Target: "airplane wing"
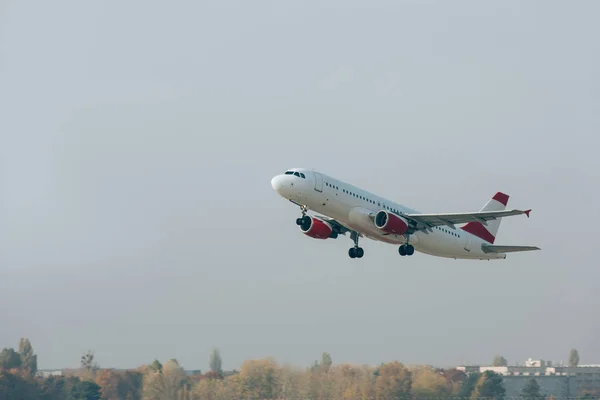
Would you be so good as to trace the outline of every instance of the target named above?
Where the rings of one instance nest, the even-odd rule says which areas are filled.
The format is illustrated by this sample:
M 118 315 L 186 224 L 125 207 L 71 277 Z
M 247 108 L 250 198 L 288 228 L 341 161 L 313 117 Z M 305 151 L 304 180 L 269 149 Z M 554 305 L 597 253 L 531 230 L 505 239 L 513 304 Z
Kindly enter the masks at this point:
M 530 210 L 525 210 L 525 211 L 513 209 L 514 210 L 490 211 L 485 211 L 465 213 L 446 213 L 424 214 L 401 214 L 402 216 L 416 222 L 416 230 L 422 230 L 431 231 L 431 227 L 446 225 L 454 229 L 456 224 L 472 222 L 478 222 L 484 225 L 487 225 L 487 221 L 510 216 L 525 214 L 529 217 Z
M 336 233 L 344 235 L 347 233 L 345 232 L 350 232 L 351 230 L 342 224 L 338 221 L 332 218 L 326 216 L 320 215 L 316 215 L 316 217 L 330 224 Z
M 482 249 L 484 253 L 499 253 L 516 252 L 536 250 L 540 250 L 540 248 L 533 246 L 516 246 L 496 245 L 492 245 L 482 244 Z

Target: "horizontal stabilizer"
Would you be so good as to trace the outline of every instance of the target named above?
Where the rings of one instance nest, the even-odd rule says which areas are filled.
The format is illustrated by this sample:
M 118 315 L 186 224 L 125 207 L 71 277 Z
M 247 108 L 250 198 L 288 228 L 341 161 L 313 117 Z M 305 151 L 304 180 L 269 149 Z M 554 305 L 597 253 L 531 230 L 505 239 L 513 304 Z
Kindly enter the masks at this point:
M 484 253 L 499 253 L 518 252 L 536 250 L 540 250 L 540 248 L 535 246 L 514 246 L 492 245 L 482 244 L 482 249 Z

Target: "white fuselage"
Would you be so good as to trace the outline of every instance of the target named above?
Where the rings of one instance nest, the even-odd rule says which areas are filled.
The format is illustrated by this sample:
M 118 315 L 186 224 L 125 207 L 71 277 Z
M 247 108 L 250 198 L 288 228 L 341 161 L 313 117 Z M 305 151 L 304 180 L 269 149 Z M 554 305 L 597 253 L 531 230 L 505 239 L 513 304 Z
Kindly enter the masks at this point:
M 402 235 L 388 234 L 378 229 L 368 215 L 383 210 L 399 213 L 416 213 L 417 211 L 316 171 L 300 168 L 293 168 L 296 172 L 301 173 L 304 177 L 287 174 L 276 175 L 271 181 L 273 188 L 283 197 L 299 205 L 303 205 L 314 211 L 336 220 L 343 225 L 367 238 L 392 244 L 401 245 L 409 241 L 416 251 L 440 257 L 459 259 L 477 259 L 481 260 L 498 259 L 503 259 L 507 256 L 502 253 L 484 253 L 481 246 L 485 241 L 459 228 L 454 229 L 448 226 L 433 227 L 432 232 L 417 231 L 410 235 Z

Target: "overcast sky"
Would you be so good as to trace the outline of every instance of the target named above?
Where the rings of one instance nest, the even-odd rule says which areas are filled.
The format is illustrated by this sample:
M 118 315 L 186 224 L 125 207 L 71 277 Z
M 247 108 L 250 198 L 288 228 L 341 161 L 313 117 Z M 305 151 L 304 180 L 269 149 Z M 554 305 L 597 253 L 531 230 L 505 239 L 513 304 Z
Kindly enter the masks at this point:
M 579 349 L 582 363 L 600 363 L 600 270 L 597 253 L 600 188 L 599 138 L 600 124 L 600 3 L 596 1 L 248 1 L 4 1 L 0 3 L 0 100 L 1 172 L 0 347 L 16 347 L 21 336 L 30 337 L 41 368 L 76 367 L 83 352 L 92 349 L 102 367 L 126 368 L 175 357 L 188 369 L 207 369 L 210 349 L 220 347 L 226 369 L 238 368 L 245 359 L 274 356 L 279 362 L 305 366 L 329 351 L 335 362 L 376 363 L 393 360 L 441 365 L 490 362 L 494 354 L 502 354 L 513 364 L 531 357 L 567 362 L 570 347 Z M 498 190 L 511 194 L 509 208 L 532 208 L 531 218 L 513 217 L 503 220 L 496 243 L 540 246 L 542 251 L 510 255 L 506 260 L 491 262 L 441 259 L 419 253 L 402 259 L 394 246 L 364 240 L 362 260 L 348 258 L 349 237 L 320 241 L 305 237 L 294 223 L 300 211 L 273 191 L 269 180 L 289 167 L 310 167 L 424 212 L 476 211 Z

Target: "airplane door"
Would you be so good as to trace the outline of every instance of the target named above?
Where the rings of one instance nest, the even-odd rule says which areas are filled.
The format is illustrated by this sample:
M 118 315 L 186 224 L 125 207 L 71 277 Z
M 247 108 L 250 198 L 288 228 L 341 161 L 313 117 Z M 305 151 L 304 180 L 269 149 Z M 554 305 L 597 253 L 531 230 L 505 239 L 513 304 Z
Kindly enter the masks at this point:
M 315 185 L 314 189 L 319 192 L 322 192 L 323 190 L 323 179 L 322 175 L 318 172 L 314 172 L 315 176 Z
M 469 252 L 471 251 L 471 238 L 469 234 L 466 234 L 465 241 L 465 245 L 464 249 Z

